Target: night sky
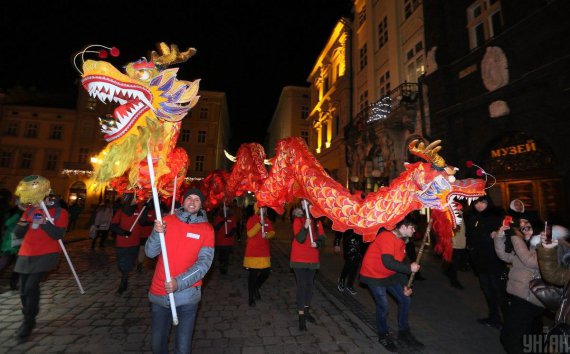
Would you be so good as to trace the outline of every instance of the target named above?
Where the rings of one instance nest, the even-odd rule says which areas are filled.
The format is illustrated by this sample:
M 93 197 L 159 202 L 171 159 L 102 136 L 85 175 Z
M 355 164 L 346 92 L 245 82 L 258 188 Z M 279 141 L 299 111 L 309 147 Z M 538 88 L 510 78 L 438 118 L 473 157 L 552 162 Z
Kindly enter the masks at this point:
M 262 142 L 282 87 L 289 85 L 308 86 L 307 77 L 336 23 L 342 16 L 350 17 L 351 0 L 219 1 L 120 1 L 21 1 L 3 1 L 0 5 L 0 39 L 1 43 L 0 68 L 0 88 L 6 89 L 16 85 L 68 92 L 73 95 L 78 76 L 71 64 L 71 55 L 88 44 L 100 44 L 119 47 L 121 55 L 110 60 L 117 67 L 146 55 L 160 41 L 178 44 L 181 49 L 193 46 L 198 53 L 180 67 L 178 78 L 188 80 L 201 79 L 201 89 L 223 91 L 227 94 L 233 136 L 229 148 L 234 151 L 243 142 Z

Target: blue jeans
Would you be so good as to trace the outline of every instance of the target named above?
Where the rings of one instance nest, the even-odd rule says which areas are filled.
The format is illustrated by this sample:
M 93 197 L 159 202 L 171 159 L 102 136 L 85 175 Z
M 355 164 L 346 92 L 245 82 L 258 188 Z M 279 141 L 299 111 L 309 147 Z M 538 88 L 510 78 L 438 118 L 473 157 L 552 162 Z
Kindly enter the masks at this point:
M 399 330 L 402 331 L 409 330 L 409 324 L 408 320 L 409 316 L 409 311 L 411 303 L 411 298 L 404 295 L 403 286 L 398 284 L 397 285 L 381 286 L 368 286 L 374 298 L 376 305 L 376 322 L 378 334 L 387 334 L 389 330 L 387 322 L 388 310 L 388 303 L 387 292 L 392 295 L 398 304 L 398 322 Z
M 175 353 L 191 353 L 192 349 L 192 339 L 195 320 L 199 303 L 176 306 L 179 323 L 175 328 Z M 172 320 L 172 316 L 171 309 L 152 303 L 151 345 L 153 353 L 168 354 L 168 336 L 170 331 Z

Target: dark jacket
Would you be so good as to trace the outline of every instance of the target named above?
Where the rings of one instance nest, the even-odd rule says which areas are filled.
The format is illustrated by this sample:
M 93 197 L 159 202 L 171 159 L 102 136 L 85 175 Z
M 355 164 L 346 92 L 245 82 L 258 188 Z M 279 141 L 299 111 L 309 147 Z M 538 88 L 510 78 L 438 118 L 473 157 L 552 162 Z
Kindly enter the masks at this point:
M 362 236 L 357 234 L 352 230 L 348 230 L 344 232 L 335 232 L 334 246 L 340 246 L 341 238 L 343 243 L 343 255 L 345 260 L 358 260 L 362 259 L 365 250 L 363 241 Z
M 562 286 L 567 285 L 570 280 L 570 270 L 561 266 L 558 261 L 557 249 L 553 248 L 549 249 L 545 248 L 541 245 L 537 246 L 538 262 L 542 278 L 547 282 L 555 285 Z M 566 301 L 566 307 L 563 309 L 558 309 L 558 311 L 567 312 L 568 310 L 568 301 Z M 570 316 L 565 316 L 565 320 L 566 324 L 570 324 Z
M 505 263 L 499 259 L 495 251 L 494 242 L 490 235 L 493 231 L 497 231 L 501 225 L 503 214 L 502 210 L 489 206 L 483 212 L 479 212 L 474 209 L 467 215 L 465 219 L 467 246 L 469 248 L 472 265 L 477 273 L 492 274 L 502 273 L 505 269 Z

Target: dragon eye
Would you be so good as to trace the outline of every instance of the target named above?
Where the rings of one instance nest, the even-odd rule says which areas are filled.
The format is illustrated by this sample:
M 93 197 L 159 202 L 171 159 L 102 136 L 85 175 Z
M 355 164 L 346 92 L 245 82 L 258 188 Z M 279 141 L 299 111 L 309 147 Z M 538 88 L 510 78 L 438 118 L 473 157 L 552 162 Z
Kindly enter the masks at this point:
M 137 70 L 135 73 L 138 79 L 142 81 L 147 81 L 150 79 L 151 75 L 149 70 Z
M 451 175 L 452 176 L 448 176 L 447 178 L 450 183 L 454 183 L 456 180 L 455 176 Z

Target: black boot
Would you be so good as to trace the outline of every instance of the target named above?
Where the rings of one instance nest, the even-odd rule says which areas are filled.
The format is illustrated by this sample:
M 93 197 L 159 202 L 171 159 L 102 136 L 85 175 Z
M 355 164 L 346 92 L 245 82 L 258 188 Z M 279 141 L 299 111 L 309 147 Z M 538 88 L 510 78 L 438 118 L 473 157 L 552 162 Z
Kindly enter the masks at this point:
M 304 308 L 304 314 L 307 321 L 311 323 L 315 323 L 316 322 L 315 318 L 311 315 L 309 311 L 309 307 L 307 306 L 305 307 Z
M 339 278 L 337 283 L 337 287 L 338 291 L 343 292 L 345 290 L 345 286 L 344 279 Z
M 249 294 L 249 298 L 248 303 L 250 307 L 252 307 L 256 306 L 255 297 L 255 293 L 254 291 L 250 291 Z
M 306 321 L 305 314 L 299 314 L 299 330 L 302 331 L 306 331 L 307 329 L 306 325 Z
M 117 292 L 121 295 L 123 293 L 127 290 L 128 282 L 128 274 L 126 273 L 122 273 L 121 281 L 120 284 L 119 288 Z
M 24 321 L 21 326 L 17 329 L 16 334 L 17 337 L 21 339 L 27 339 L 30 335 L 32 331 L 36 324 L 36 322 L 34 318 L 29 318 L 31 319 L 24 319 Z

